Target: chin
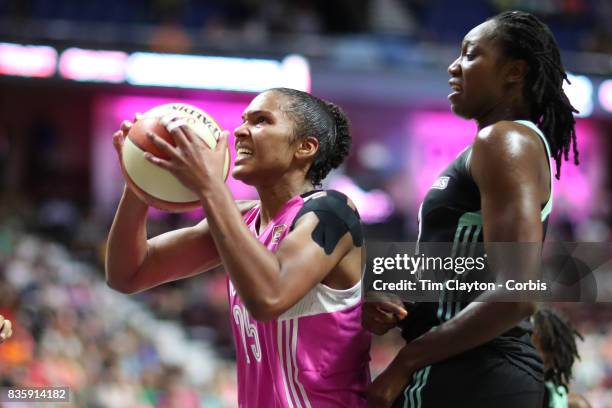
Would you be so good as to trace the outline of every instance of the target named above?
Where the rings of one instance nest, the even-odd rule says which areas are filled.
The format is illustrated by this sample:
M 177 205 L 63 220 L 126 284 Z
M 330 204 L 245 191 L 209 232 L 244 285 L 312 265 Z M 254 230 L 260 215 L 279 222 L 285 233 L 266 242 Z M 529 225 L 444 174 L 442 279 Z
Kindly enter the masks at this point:
M 252 177 L 248 174 L 249 173 L 244 171 L 239 167 L 234 167 L 231 175 L 234 179 L 248 185 L 253 185 L 253 177 Z
M 465 108 L 460 105 L 455 104 L 451 104 L 451 111 L 456 115 L 460 117 L 468 120 L 473 118 L 473 115 L 468 112 Z

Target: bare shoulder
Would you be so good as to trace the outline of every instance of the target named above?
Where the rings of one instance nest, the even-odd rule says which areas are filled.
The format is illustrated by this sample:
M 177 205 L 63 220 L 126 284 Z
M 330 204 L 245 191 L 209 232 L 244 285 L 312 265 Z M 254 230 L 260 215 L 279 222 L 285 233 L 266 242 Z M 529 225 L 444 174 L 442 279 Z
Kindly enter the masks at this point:
M 345 204 L 353 210 L 356 210 L 356 207 L 353 201 L 348 196 L 343 193 L 336 190 L 324 190 L 314 194 L 309 198 L 312 200 L 318 200 L 322 199 L 333 200 L 339 200 L 347 203 Z
M 470 171 L 475 178 L 482 176 L 506 174 L 510 175 L 515 171 L 523 171 L 539 173 L 543 155 L 545 155 L 545 149 L 538 135 L 528 127 L 512 121 L 500 121 L 479 131 L 473 143 L 470 161 Z
M 484 150 L 490 153 L 496 153 L 506 155 L 513 157 L 529 153 L 533 151 L 537 154 L 542 151 L 543 147 L 539 137 L 534 130 L 524 125 L 511 121 L 501 121 L 484 128 L 479 131 L 474 142 L 474 150 Z

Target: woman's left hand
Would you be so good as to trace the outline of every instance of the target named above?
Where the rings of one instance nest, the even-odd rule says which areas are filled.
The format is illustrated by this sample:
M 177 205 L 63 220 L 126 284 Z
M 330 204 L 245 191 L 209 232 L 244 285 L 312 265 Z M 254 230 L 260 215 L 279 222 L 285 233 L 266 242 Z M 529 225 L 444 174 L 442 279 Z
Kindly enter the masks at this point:
M 145 153 L 145 158 L 152 163 L 171 172 L 180 182 L 200 197 L 214 181 L 224 180 L 224 169 L 229 132 L 223 131 L 215 148 L 211 148 L 205 141 L 196 134 L 194 130 L 179 118 L 172 116 L 167 116 L 161 119 L 171 134 L 177 146 L 173 146 L 157 135 L 150 132 L 146 134 L 152 143 L 169 156 L 168 160 L 154 156 L 150 153 Z
M 393 363 L 376 378 L 367 390 L 367 408 L 391 408 L 393 404 L 411 380 L 412 374 L 407 375 L 405 372 L 397 373 L 393 368 Z

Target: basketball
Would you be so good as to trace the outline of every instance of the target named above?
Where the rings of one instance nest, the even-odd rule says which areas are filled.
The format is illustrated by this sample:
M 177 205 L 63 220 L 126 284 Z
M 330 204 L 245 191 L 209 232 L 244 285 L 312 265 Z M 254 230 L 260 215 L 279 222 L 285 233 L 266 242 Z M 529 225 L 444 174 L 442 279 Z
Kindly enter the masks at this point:
M 173 175 L 168 171 L 156 166 L 144 158 L 144 153 L 148 152 L 163 159 L 168 159 L 167 155 L 156 147 L 147 137 L 147 132 L 153 132 L 175 147 L 175 143 L 172 136 L 159 119 L 169 114 L 177 113 L 182 120 L 213 149 L 215 147 L 221 133 L 221 128 L 210 115 L 200 109 L 188 104 L 175 103 L 156 106 L 142 115 L 134 124 L 130 130 L 123 144 L 121 168 L 128 186 L 146 203 L 158 209 L 175 212 L 187 211 L 199 207 L 200 202 L 196 194 L 187 188 Z M 229 148 L 226 153 L 226 158 L 223 173 L 226 180 L 229 171 L 230 155 Z

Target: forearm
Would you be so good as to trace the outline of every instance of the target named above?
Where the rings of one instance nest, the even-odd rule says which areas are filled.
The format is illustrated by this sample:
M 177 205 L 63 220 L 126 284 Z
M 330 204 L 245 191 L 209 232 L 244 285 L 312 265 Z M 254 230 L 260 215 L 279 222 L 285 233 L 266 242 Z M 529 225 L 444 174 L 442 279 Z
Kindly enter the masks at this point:
M 146 219 L 148 207 L 126 187 L 119 203 L 108 237 L 105 267 L 106 271 L 106 279 L 109 285 L 118 291 L 129 291 L 129 284 L 146 258 L 147 252 L 147 242 Z
M 394 369 L 401 370 L 409 373 L 426 366 L 444 360 L 481 345 L 495 338 L 504 333 L 532 314 L 535 307 L 533 302 L 473 302 L 452 319 L 434 328 L 406 345 L 400 352 L 393 363 Z
M 219 254 L 236 290 L 251 313 L 255 315 L 259 309 L 263 308 L 274 301 L 278 295 L 277 289 L 280 273 L 280 266 L 276 256 L 267 250 L 251 233 L 246 226 L 229 190 L 220 180 L 216 185 L 209 186 L 200 196 L 203 207 L 206 213 L 211 232 Z

